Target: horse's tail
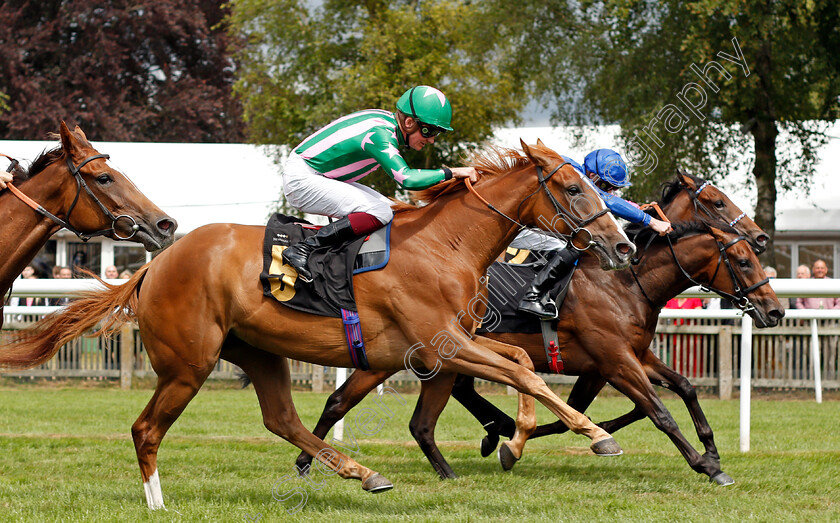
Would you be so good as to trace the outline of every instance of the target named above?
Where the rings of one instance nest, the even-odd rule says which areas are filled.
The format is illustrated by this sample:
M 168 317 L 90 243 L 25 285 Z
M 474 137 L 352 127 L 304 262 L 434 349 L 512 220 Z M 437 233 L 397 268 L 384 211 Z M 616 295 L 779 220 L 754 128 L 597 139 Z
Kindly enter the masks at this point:
M 0 368 L 15 369 L 29 369 L 42 364 L 52 358 L 63 345 L 93 328 L 102 320 L 102 327 L 92 336 L 100 336 L 114 333 L 125 323 L 132 320 L 135 314 L 138 296 L 137 291 L 148 269 L 148 264 L 141 268 L 123 285 L 112 285 L 100 280 L 102 284 L 106 286 L 106 290 L 83 292 L 63 309 L 47 316 L 30 327 L 13 333 L 11 342 L 0 350 Z

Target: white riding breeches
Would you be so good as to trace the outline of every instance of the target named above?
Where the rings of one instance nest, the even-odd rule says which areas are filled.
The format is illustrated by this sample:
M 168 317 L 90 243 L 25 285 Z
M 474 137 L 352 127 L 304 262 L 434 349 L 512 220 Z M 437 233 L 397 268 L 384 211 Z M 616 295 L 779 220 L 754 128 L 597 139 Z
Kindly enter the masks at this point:
M 509 246 L 518 249 L 524 249 L 542 251 L 553 251 L 565 249 L 567 242 L 550 233 L 534 229 L 523 229 L 516 237 Z
M 339 218 L 358 212 L 370 214 L 384 224 L 389 223 L 393 217 L 390 200 L 368 187 L 355 182 L 349 183 L 327 178 L 307 164 L 300 156 L 292 152 L 285 162 L 283 173 L 285 198 L 290 205 L 306 213 L 316 214 Z

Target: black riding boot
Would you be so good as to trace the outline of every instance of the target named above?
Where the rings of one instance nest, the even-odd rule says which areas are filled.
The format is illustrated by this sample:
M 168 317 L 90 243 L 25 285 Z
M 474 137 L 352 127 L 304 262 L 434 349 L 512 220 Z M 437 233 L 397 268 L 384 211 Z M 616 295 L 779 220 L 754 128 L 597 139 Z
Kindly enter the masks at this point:
M 309 255 L 317 248 L 325 246 L 337 245 L 354 237 L 354 233 L 348 218 L 344 217 L 323 227 L 314 235 L 285 249 L 282 253 L 282 258 L 285 263 L 293 267 L 297 272 L 300 278 L 306 282 L 312 282 L 312 277 L 307 265 Z
M 518 310 L 534 314 L 545 320 L 557 318 L 558 313 L 556 305 L 549 297 L 548 293 L 556 281 L 568 273 L 579 257 L 579 252 L 569 246 L 552 254 L 533 280 L 519 304 Z

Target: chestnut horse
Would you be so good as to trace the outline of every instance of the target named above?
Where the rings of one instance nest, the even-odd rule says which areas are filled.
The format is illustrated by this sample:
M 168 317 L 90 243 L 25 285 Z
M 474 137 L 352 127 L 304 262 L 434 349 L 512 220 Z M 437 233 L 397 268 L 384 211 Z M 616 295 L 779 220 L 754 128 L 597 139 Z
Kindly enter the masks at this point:
M 534 398 L 542 402 L 572 430 L 591 438 L 594 452 L 613 456 L 622 451 L 613 438 L 583 415 L 568 408 L 534 372 L 529 356 L 520 348 L 473 335 L 479 317 L 474 308 L 483 291 L 483 275 L 516 234 L 520 224 L 574 233 L 570 240 L 598 256 L 602 269 L 625 268 L 636 249 L 606 209 L 588 180 L 549 148 L 522 144 L 523 152 L 495 149 L 474 160 L 482 179 L 471 192 L 462 180 L 450 180 L 420 194 L 429 203 L 422 207 L 400 205 L 392 223 L 390 261 L 384 269 L 355 276 L 354 288 L 370 366 L 378 371 L 420 367 L 470 375 L 512 386 L 521 392 L 514 439 L 507 443 L 518 454 L 536 425 Z M 125 285 L 87 294 L 25 332 L 18 342 L 0 351 L 0 366 L 30 367 L 48 360 L 63 343 L 105 319 L 101 332 L 109 332 L 133 315 L 137 319 L 150 362 L 159 377 L 155 393 L 131 429 L 150 508 L 164 507 L 157 466 L 157 450 L 166 432 L 199 389 L 221 356 L 245 370 L 255 385 L 267 428 L 310 454 L 345 478 L 361 479 L 364 490 L 375 492 L 393 487 L 388 480 L 341 453 L 303 427 L 292 404 L 287 357 L 323 365 L 352 367 L 341 319 L 304 314 L 263 296 L 260 281 L 264 227 L 215 224 L 194 230 L 138 271 Z
M 731 484 L 731 478 L 720 470 L 719 457 L 710 428 L 691 384 L 682 376 L 659 360 L 649 349 L 659 311 L 666 301 L 692 284 L 678 268 L 664 243 L 654 243 L 643 257 L 635 278 L 630 272 L 603 274 L 582 259 L 560 314 L 557 328 L 565 374 L 580 376 L 569 398 L 569 404 L 583 412 L 608 381 L 635 402 L 636 410 L 614 421 L 599 424 L 611 432 L 646 416 L 671 438 L 694 470 L 708 475 L 719 484 Z M 475 392 L 472 377 L 459 376 L 452 390 L 453 376 L 442 376 L 422 383 L 422 392 L 410 424 L 410 430 L 437 472 L 444 478 L 455 478 L 454 474 L 434 443 L 434 425 L 450 393 L 478 418 L 489 434 L 482 442 L 482 455 L 488 455 L 497 444 L 499 435 L 510 435 L 510 418 Z M 722 192 L 703 180 L 681 172 L 662 192 L 662 207 L 668 217 L 682 221 L 715 220 L 718 227 L 728 229 L 732 226 L 758 252 L 763 250 L 768 236 Z M 392 373 L 355 370 L 346 383 L 331 395 L 313 432 L 321 437 L 372 389 L 389 377 Z M 651 382 L 673 390 L 685 401 L 705 451 L 703 457 L 691 447 L 651 386 Z M 538 372 L 552 372 L 546 358 L 541 335 L 486 333 L 486 337 L 519 344 L 528 352 Z M 706 259 L 695 259 L 696 263 L 716 264 L 721 259 L 709 233 L 683 239 L 673 244 L 678 260 L 697 255 L 691 251 L 698 242 L 707 243 Z M 771 292 L 762 287 L 762 314 L 752 311 L 759 326 L 774 326 L 783 314 Z M 739 274 L 743 282 L 756 282 L 761 265 L 743 244 L 731 245 L 727 255 L 749 265 L 752 274 Z M 567 431 L 561 423 L 537 428 L 532 437 Z M 512 467 L 513 461 L 503 447 L 499 456 L 506 468 Z M 303 452 L 296 462 L 303 469 L 312 459 Z M 592 317 L 575 315 L 573 311 L 600 311 Z M 691 276 L 696 280 L 703 277 L 698 268 Z M 653 236 L 644 234 L 645 241 L 654 241 Z M 661 280 L 667 271 L 671 280 Z M 736 269 L 744 272 L 749 270 L 739 265 Z M 723 270 L 718 278 L 726 278 Z M 653 294 L 659 288 L 661 296 Z
M 14 178 L 10 188 L 0 191 L 0 250 L 4 254 L 0 261 L 0 294 L 5 296 L 14 281 L 54 232 L 63 226 L 84 240 L 96 235 L 142 243 L 148 251 L 158 250 L 172 243 L 177 223 L 143 195 L 125 175 L 111 168 L 106 161 L 108 156 L 99 153 L 88 141 L 78 125 L 72 133 L 62 121 L 59 133 L 61 147 L 40 154 L 26 171 L 13 159 L 11 168 Z M 4 318 L 0 313 L 0 328 Z

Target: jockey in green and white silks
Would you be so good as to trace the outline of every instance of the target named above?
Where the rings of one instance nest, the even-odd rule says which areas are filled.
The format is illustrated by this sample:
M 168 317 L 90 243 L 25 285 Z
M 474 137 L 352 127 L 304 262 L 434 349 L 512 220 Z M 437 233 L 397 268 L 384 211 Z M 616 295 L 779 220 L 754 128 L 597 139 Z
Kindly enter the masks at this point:
M 565 275 L 577 263 L 579 253 L 560 239 L 545 233 L 525 229 L 511 242 L 511 247 L 522 249 L 550 251 L 545 264 L 534 278 L 519 304 L 519 310 L 537 315 L 543 319 L 552 319 L 557 317 L 558 312 L 555 303 L 549 298 L 548 293 L 558 279 Z M 661 235 L 672 231 L 670 223 L 655 218 L 643 212 L 637 205 L 614 194 L 618 188 L 630 186 L 625 163 L 618 153 L 609 149 L 599 149 L 586 155 L 583 168 L 573 160 L 565 158 L 573 167 L 588 177 L 607 206 L 613 214 L 634 223 L 639 223 L 649 226 Z
M 357 236 L 368 234 L 390 222 L 393 216 L 389 199 L 357 182 L 380 167 L 404 189 L 421 190 L 453 177 L 476 179 L 473 167 L 430 169 L 410 169 L 399 151 L 406 146 L 419 151 L 427 144 L 432 144 L 441 133 L 452 130 L 451 123 L 452 110 L 449 101 L 441 91 L 429 86 L 417 86 L 405 92 L 397 101 L 395 113 L 382 110 L 365 110 L 339 118 L 306 138 L 290 154 L 284 165 L 284 193 L 289 204 L 303 212 L 324 215 L 339 219 L 320 229 L 316 235 L 284 250 L 283 260 L 296 269 L 303 280 L 312 280 L 307 265 L 308 255 L 317 247 L 337 244 Z

